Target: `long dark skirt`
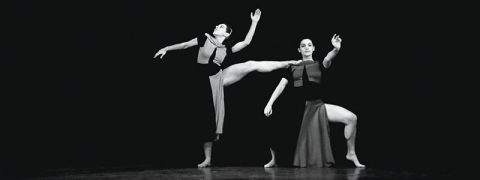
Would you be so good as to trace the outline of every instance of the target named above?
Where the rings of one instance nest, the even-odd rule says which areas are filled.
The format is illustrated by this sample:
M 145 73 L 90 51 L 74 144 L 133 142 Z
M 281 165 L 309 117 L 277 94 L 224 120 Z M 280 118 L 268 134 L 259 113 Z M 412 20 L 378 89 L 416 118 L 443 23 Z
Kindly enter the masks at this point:
M 305 167 L 328 167 L 335 164 L 334 158 L 332 152 L 330 141 L 330 132 L 328 118 L 326 113 L 326 109 L 325 105 L 322 100 L 318 99 L 313 101 L 306 101 L 304 113 L 302 123 L 298 137 L 297 144 L 295 152 L 294 161 L 294 166 Z

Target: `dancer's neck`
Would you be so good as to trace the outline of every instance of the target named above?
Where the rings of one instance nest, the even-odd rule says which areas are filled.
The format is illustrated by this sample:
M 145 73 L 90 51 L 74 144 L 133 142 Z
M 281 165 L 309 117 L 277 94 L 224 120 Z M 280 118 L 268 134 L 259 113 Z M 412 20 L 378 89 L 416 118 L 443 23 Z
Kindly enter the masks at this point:
M 215 35 L 215 39 L 219 42 L 217 43 L 223 44 L 223 41 L 227 38 L 224 36 Z
M 302 59 L 304 61 L 314 61 L 313 57 L 311 56 L 303 56 Z

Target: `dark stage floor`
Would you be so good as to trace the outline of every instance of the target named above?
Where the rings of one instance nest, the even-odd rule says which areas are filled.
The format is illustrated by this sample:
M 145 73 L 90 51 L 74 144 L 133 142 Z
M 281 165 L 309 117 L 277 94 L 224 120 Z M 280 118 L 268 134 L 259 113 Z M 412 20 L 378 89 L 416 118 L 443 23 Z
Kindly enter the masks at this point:
M 349 180 L 360 179 L 448 179 L 455 179 L 459 177 L 455 174 L 450 173 L 443 171 L 419 171 L 392 169 L 370 168 L 298 168 L 278 167 L 274 168 L 252 167 L 212 167 L 208 168 L 188 168 L 150 169 L 146 168 L 130 169 L 74 169 L 57 169 L 41 175 L 21 178 L 22 179 L 48 179 L 77 180 L 115 179 L 128 180 L 132 179 L 139 180 L 137 179 L 147 180 L 152 179 L 156 180 L 173 179 L 205 180 L 224 179 L 266 179 L 270 180 L 277 179 L 345 179 Z

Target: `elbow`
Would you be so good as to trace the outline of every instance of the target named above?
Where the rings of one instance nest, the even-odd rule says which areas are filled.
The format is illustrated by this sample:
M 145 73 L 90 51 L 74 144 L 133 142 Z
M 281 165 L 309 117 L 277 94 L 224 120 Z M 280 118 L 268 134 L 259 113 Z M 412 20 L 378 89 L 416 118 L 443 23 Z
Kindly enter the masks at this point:
M 182 47 L 181 45 L 182 49 L 187 49 L 195 45 L 191 44 L 192 43 L 184 43 L 183 45 L 182 43 Z
M 323 65 L 325 68 L 329 68 L 331 65 L 331 61 L 326 59 L 323 61 Z
M 181 49 L 187 49 L 188 48 L 188 44 L 187 43 L 183 43 L 181 47 L 183 48 Z

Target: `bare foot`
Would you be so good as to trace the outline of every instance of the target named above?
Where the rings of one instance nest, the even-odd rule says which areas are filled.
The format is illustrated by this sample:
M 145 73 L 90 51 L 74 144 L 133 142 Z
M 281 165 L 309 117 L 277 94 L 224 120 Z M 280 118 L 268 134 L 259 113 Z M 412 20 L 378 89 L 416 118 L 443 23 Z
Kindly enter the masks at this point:
M 270 168 L 276 166 L 275 162 L 276 161 L 272 159 L 270 162 L 264 165 L 265 168 Z
M 352 153 L 348 153 L 346 156 L 346 160 L 347 159 L 351 161 L 356 165 L 354 166 L 361 168 L 365 167 L 365 165 L 361 164 L 358 159 L 356 155 L 357 154 Z
M 210 161 L 209 159 L 205 159 L 204 162 L 201 162 L 203 163 L 196 165 L 200 168 L 210 167 L 211 166 Z

